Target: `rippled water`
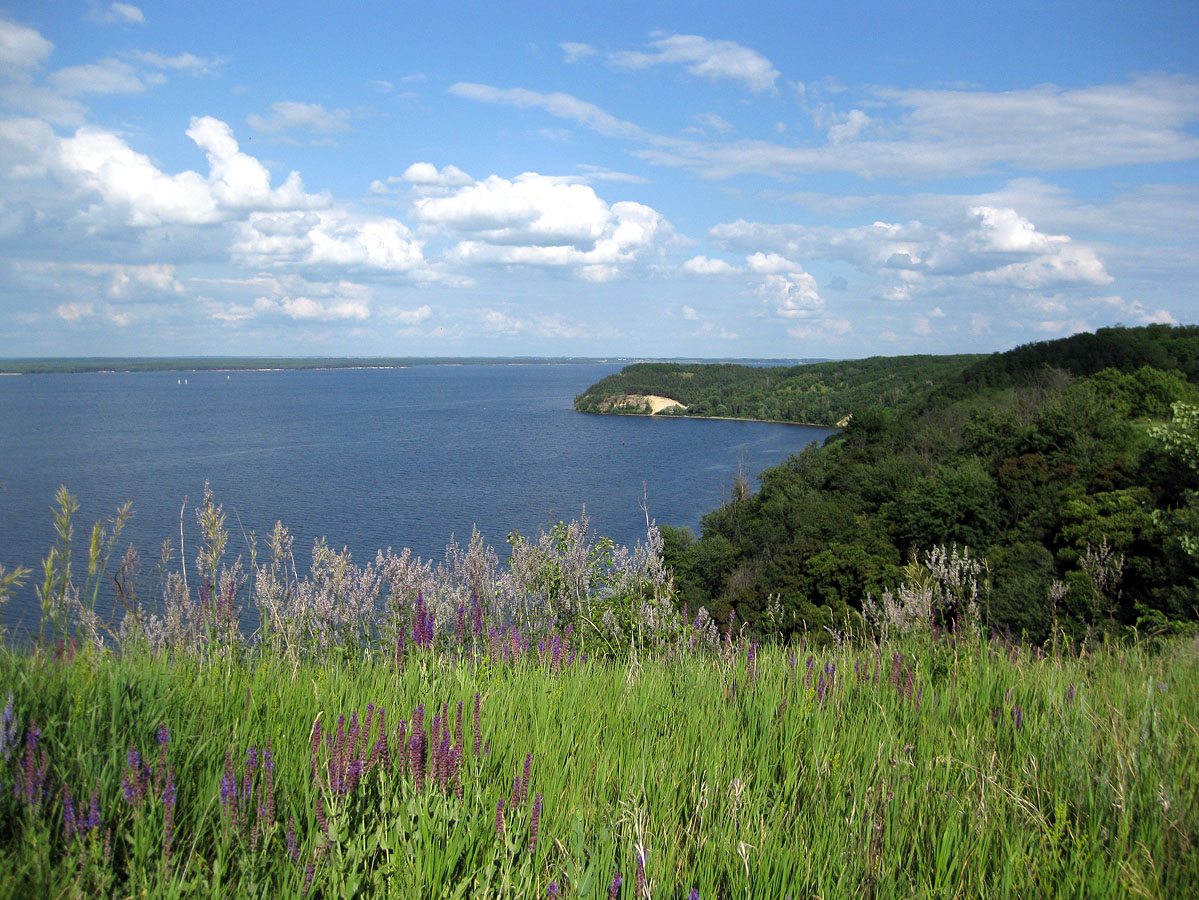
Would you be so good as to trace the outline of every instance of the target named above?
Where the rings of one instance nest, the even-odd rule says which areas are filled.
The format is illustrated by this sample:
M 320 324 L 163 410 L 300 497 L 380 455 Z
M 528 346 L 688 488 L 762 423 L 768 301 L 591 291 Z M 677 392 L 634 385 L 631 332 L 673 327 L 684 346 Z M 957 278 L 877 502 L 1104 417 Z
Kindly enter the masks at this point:
M 241 531 L 264 534 L 280 519 L 293 531 L 299 562 L 319 535 L 364 561 L 388 546 L 440 559 L 451 534 L 466 542 L 474 525 L 504 556 L 506 534 L 515 529 L 530 535 L 546 523 L 578 517 L 585 507 L 596 532 L 630 544 L 644 534 L 643 495 L 656 521 L 698 529 L 701 516 L 721 503 L 740 464 L 755 473 L 830 433 L 822 429 L 748 422 L 589 416 L 573 412 L 572 398 L 618 365 L 424 366 L 392 370 L 98 374 L 0 377 L 0 564 L 37 567 L 54 540 L 50 510 L 55 488 L 64 483 L 81 502 L 76 529 L 78 571 L 92 523 L 132 500 L 135 518 L 126 532 L 149 569 L 164 538 L 178 542 L 181 503 L 189 501 L 184 518 L 190 560 L 198 535 L 194 513 L 207 478 L 227 513 L 238 551 Z M 8 628 L 28 627 L 37 620 L 36 601 L 28 588 L 0 614 Z

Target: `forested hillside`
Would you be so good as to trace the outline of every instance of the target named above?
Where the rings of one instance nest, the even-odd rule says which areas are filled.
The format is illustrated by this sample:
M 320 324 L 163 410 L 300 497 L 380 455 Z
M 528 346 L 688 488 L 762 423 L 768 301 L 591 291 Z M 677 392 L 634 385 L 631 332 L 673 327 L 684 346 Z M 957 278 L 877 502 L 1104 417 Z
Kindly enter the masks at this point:
M 898 412 L 863 411 L 822 449 L 814 445 L 762 474 L 760 491 L 735 490 L 731 502 L 705 516 L 698 541 L 686 530 L 666 529 L 666 551 L 683 600 L 722 616 L 731 608 L 762 632 L 856 623 L 865 600 L 931 578 L 926 553 L 939 546 L 965 548 L 981 564 L 979 604 L 986 624 L 1043 639 L 1055 622 L 1067 629 L 1167 628 L 1169 622 L 1196 619 L 1199 590 L 1198 414 L 1199 328 L 1152 326 L 1134 329 L 1116 328 L 1023 347 L 977 361 L 945 379 L 932 393 Z
M 620 414 L 643 414 L 650 411 L 639 403 L 620 402 L 627 397 L 664 396 L 684 405 L 686 416 L 743 418 L 835 426 L 851 413 L 876 407 L 897 408 L 910 404 L 984 357 L 974 355 L 889 357 L 777 367 L 764 367 L 729 364 L 638 363 L 626 367 L 619 373 L 602 379 L 575 399 L 575 408 L 582 412 Z M 682 414 L 677 408 L 659 414 Z

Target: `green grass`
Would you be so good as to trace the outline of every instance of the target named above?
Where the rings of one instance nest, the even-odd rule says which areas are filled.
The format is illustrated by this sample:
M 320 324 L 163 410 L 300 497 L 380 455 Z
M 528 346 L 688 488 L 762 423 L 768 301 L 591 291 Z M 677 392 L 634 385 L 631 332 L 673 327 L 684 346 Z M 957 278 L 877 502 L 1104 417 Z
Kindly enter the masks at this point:
M 623 874 L 622 898 L 637 897 L 638 855 L 644 853 L 645 896 L 682 899 L 694 888 L 702 898 L 1075 897 L 1178 897 L 1199 885 L 1199 732 L 1199 648 L 1193 641 L 1038 658 L 1000 645 L 910 642 L 814 652 L 763 647 L 750 667 L 745 646 L 691 657 L 579 662 L 556 673 L 530 655 L 515 665 L 472 664 L 428 651 L 412 652 L 401 672 L 385 658 L 290 665 L 262 653 L 239 660 L 81 653 L 70 660 L 39 652 L 0 653 L 0 694 L 11 690 L 18 745 L 0 765 L 0 896 L 245 896 L 546 897 L 553 881 L 565 897 L 607 897 L 615 872 Z M 351 792 L 337 792 L 326 745 L 313 772 L 313 721 L 332 734 L 339 716 L 365 718 L 368 704 L 385 708 L 392 761 L 399 761 L 398 724 L 424 703 L 426 730 L 444 703 L 461 753 L 461 798 L 428 782 L 422 792 L 399 766 L 369 768 Z M 275 815 L 257 812 L 266 785 L 260 764 L 240 831 L 220 800 L 228 759 L 240 784 L 248 749 L 270 742 L 275 765 Z M 25 734 L 36 719 L 47 764 L 46 789 L 30 804 L 22 792 Z M 82 808 L 96 790 L 103 825 L 80 838 L 63 837 L 65 789 Z M 139 810 L 126 802 L 121 784 L 131 744 L 156 771 Z M 170 857 L 165 864 L 162 790 L 168 765 L 178 785 Z M 511 808 L 512 783 L 533 754 L 528 799 Z M 481 694 L 481 736 L 490 753 L 473 752 L 472 707 Z M 531 806 L 539 794 L 543 803 L 537 847 L 529 851 Z M 163 724 L 171 730 L 164 767 L 156 735 Z M 291 861 L 286 832 L 294 816 L 297 862 Z M 496 836 L 496 807 L 505 800 L 505 832 Z M 454 724 L 458 702 L 465 704 L 461 734 Z M 315 813 L 319 793 L 329 836 Z

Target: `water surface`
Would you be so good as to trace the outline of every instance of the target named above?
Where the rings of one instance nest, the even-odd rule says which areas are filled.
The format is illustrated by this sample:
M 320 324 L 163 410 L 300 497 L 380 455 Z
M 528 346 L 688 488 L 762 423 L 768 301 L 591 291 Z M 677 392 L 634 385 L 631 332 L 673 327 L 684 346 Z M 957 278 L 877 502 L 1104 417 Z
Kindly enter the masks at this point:
M 264 534 L 280 519 L 294 533 L 298 562 L 306 563 L 313 540 L 321 535 L 365 563 L 379 548 L 408 546 L 421 557 L 441 559 L 451 534 L 465 544 L 475 526 L 504 557 L 508 532 L 536 533 L 540 526 L 588 514 L 595 531 L 629 545 L 645 534 L 644 497 L 653 520 L 698 529 L 701 517 L 722 502 L 740 465 L 753 474 L 831 433 L 826 429 L 738 421 L 592 416 L 573 412 L 573 397 L 619 365 L 438 365 L 389 370 L 93 374 L 3 377 L 0 386 L 0 564 L 37 567 L 54 540 L 50 509 L 55 489 L 64 483 L 79 500 L 77 573 L 84 562 L 91 524 L 130 500 L 136 516 L 124 535 L 137 546 L 148 572 L 164 538 L 178 543 L 180 507 L 187 500 L 184 522 L 189 560 L 199 539 L 194 512 L 207 479 L 227 512 L 236 552 L 245 549 L 240 532 Z M 29 589 L 0 614 L 10 628 L 35 624 L 38 615 Z

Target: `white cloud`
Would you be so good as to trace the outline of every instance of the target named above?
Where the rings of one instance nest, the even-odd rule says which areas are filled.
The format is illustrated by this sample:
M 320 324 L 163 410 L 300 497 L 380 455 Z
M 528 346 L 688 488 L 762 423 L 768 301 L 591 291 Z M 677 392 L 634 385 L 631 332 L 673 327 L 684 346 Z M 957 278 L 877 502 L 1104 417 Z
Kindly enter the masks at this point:
M 278 301 L 278 307 L 289 317 L 299 320 L 315 320 L 328 321 L 346 319 L 363 320 L 370 317 L 370 308 L 359 300 L 345 300 L 338 302 L 321 303 L 305 296 L 295 298 L 285 297 Z
M 221 284 L 225 294 L 250 292 L 251 299 L 241 302 L 207 301 L 208 314 L 217 321 L 230 325 L 261 318 L 284 318 L 303 323 L 360 322 L 372 317 L 372 290 L 367 286 L 343 279 L 335 281 L 311 281 L 295 275 L 273 276 L 260 275 L 244 281 L 226 281 Z
M 93 315 L 93 305 L 89 303 L 83 303 L 75 302 L 73 303 L 61 304 L 56 307 L 56 313 L 59 317 L 68 322 L 75 322 L 79 320 Z
M 449 87 L 449 93 L 459 97 L 520 108 L 538 108 L 558 117 L 570 119 L 608 136 L 629 138 L 642 136 L 643 132 L 638 126 L 614 117 L 597 106 L 565 93 L 544 94 L 520 88 L 502 89 L 480 84 L 461 82 Z
M 165 174 L 144 155 L 133 150 L 118 135 L 90 125 L 78 130 L 74 137 L 59 141 L 56 162 L 61 178 L 100 195 L 111 211 L 127 224 L 141 227 L 168 224 L 209 224 L 240 217 L 251 210 L 312 208 L 328 204 L 327 196 L 305 194 L 299 174 L 293 171 L 281 186 L 271 188 L 269 171 L 256 159 L 240 151 L 229 125 L 210 117 L 193 117 L 187 134 L 206 154 L 211 169 L 207 178 L 191 170 L 174 175 Z
M 709 142 L 652 137 L 638 155 L 656 164 L 694 168 L 708 177 L 723 178 L 750 172 L 781 178 L 801 173 L 847 172 L 867 177 L 903 177 L 932 178 L 983 174 L 1002 168 L 1045 171 L 1189 160 L 1199 157 L 1199 138 L 1192 129 L 1199 117 L 1199 79 L 1147 74 L 1124 84 L 1065 89 L 1052 85 L 1010 91 L 877 89 L 873 95 L 874 116 L 828 113 L 831 141 L 825 146 L 783 144 L 761 140 Z
M 708 276 L 713 275 L 722 275 L 734 273 L 737 269 L 724 260 L 717 258 L 709 258 L 702 255 L 698 255 L 684 262 L 682 266 L 683 270 L 692 274 Z
M 386 316 L 406 326 L 414 326 L 432 317 L 433 311 L 431 307 L 427 304 L 413 309 L 392 309 L 387 312 Z
M 386 217 L 370 218 L 352 215 L 343 210 L 329 209 L 314 212 L 252 213 L 240 227 L 240 238 L 233 248 L 235 255 L 249 263 L 260 266 L 321 266 L 413 274 L 423 280 L 435 280 L 433 273 L 427 269 L 422 250 L 423 243 L 413 238 L 408 228 L 398 220 Z
M 1074 242 L 1066 235 L 1046 235 L 1014 210 L 974 207 L 937 226 L 915 220 L 904 223 L 875 222 L 869 225 L 846 228 L 787 225 L 765 225 L 741 220 L 712 227 L 709 235 L 724 247 L 753 251 L 747 261 L 754 271 L 782 271 L 789 260 L 842 260 L 869 274 L 901 279 L 904 283 L 895 287 L 909 297 L 913 283 L 924 277 L 948 279 L 969 276 L 980 282 L 1039 289 L 1060 284 L 1107 284 L 1112 280 L 1093 248 Z
M 136 60 L 144 64 L 160 70 L 169 70 L 182 71 L 195 75 L 212 73 L 222 64 L 222 60 L 216 58 L 206 59 L 187 52 L 179 54 L 173 57 L 168 57 L 154 51 L 131 51 L 119 54 L 127 58 Z
M 607 281 L 619 276 L 622 266 L 648 250 L 670 229 L 658 212 L 642 204 L 624 201 L 608 205 L 590 186 L 528 172 L 511 181 L 494 175 L 444 196 L 418 198 L 411 211 L 414 220 L 435 228 L 455 232 L 466 237 L 447 255 L 458 262 L 577 267 L 581 277 L 594 281 Z
M 68 95 L 92 93 L 97 94 L 135 93 L 146 90 L 147 84 L 132 65 L 121 60 L 107 58 L 96 63 L 73 66 L 59 70 L 51 76 L 51 80 L 57 89 Z
M 144 24 L 146 20 L 144 15 L 140 8 L 130 4 L 119 2 L 112 2 L 106 8 L 92 1 L 88 18 L 92 21 L 107 24 L 119 23 L 132 24 Z
M 614 171 L 602 167 L 586 164 L 579 164 L 578 168 L 583 174 L 579 180 L 584 181 L 605 181 L 638 184 L 649 184 L 649 179 L 629 173 Z
M 693 121 L 699 126 L 699 129 L 704 129 L 722 134 L 731 132 L 735 129 L 727 120 L 715 113 L 709 112 L 697 114 L 693 117 Z
M 835 143 L 856 139 L 867 128 L 871 121 L 869 117 L 859 109 L 853 109 L 840 121 L 829 128 L 829 139 Z
M 593 55 L 597 52 L 593 47 L 585 43 L 571 42 L 561 42 L 559 45 L 564 53 L 564 61 L 568 63 L 574 63 Z
M 797 267 L 791 261 L 776 253 L 769 253 L 757 252 L 747 256 L 747 264 L 751 271 L 761 274 L 777 274 L 793 270 Z
M 758 289 L 758 293 L 777 316 L 785 318 L 805 318 L 814 316 L 823 310 L 825 302 L 819 293 L 816 279 L 796 266 L 797 270 L 787 274 L 770 274 L 765 276 Z
M 0 75 L 12 77 L 25 75 L 32 70 L 38 68 L 53 50 L 54 45 L 34 29 L 11 21 L 0 15 Z
M 410 165 L 398 179 L 419 186 L 446 187 L 458 187 L 474 183 L 474 179 L 462 170 L 452 165 L 447 165 L 438 170 L 432 163 L 418 162 Z
M 738 81 L 754 92 L 773 91 L 779 74 L 767 58 L 751 49 L 731 41 L 714 40 L 695 35 L 669 34 L 656 33 L 650 44 L 654 52 L 629 51 L 612 54 L 610 60 L 620 67 L 638 69 L 664 63 L 683 63 L 692 74 L 715 80 L 723 78 Z
M 282 101 L 272 104 L 272 114 L 268 116 L 250 114 L 246 121 L 257 131 L 272 134 L 291 129 L 302 129 L 321 134 L 330 134 L 349 131 L 350 111 L 343 109 L 330 110 L 318 104 L 312 104 L 290 101 Z
M 682 308 L 682 312 L 684 319 L 695 321 L 697 321 L 701 318 L 697 311 L 692 307 L 688 305 L 684 305 Z

